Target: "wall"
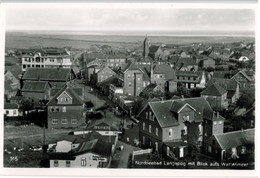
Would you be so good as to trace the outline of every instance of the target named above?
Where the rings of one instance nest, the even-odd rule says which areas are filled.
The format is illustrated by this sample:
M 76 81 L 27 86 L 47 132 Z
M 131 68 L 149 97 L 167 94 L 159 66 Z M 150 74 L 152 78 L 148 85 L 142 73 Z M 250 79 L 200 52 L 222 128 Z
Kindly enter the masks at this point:
M 85 118 L 83 116 L 83 106 L 66 106 L 66 112 L 62 112 L 62 106 L 59 107 L 59 112 L 52 112 L 51 111 L 51 107 L 53 106 L 48 106 L 48 127 L 51 128 L 74 128 L 78 127 L 83 123 Z M 77 119 L 77 123 L 72 125 L 71 120 L 73 118 Z M 62 124 L 61 122 L 63 118 L 66 118 L 67 120 L 67 124 Z M 58 119 L 58 123 L 56 124 L 52 124 L 52 119 Z M 55 105 L 54 110 L 56 111 L 56 107 Z

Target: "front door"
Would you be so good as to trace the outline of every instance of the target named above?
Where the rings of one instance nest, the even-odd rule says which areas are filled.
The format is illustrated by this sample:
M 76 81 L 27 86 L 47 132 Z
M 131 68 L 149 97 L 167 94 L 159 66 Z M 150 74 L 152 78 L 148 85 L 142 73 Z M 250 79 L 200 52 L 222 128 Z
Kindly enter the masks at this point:
M 180 158 L 184 157 L 184 147 L 181 147 L 180 150 Z
M 158 153 L 158 142 L 155 142 L 155 149 Z

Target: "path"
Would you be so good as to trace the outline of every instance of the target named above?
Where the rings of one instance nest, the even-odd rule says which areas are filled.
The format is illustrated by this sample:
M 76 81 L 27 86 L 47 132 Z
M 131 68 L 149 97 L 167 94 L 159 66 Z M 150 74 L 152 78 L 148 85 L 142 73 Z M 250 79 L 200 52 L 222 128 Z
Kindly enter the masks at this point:
M 124 148 L 121 152 L 120 150 L 120 157 L 118 161 L 118 168 L 128 168 L 129 155 L 132 153 L 133 153 L 133 151 L 141 150 L 141 148 L 135 147 L 128 144 L 124 143 L 120 141 L 118 141 L 116 147 L 117 148 L 122 145 L 124 146 Z

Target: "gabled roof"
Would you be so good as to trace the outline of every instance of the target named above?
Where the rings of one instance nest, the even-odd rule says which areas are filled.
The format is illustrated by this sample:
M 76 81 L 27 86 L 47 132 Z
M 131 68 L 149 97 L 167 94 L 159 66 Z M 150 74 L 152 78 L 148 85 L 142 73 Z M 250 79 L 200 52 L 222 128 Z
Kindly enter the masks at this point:
M 73 88 L 72 86 L 66 85 L 64 87 L 60 89 L 46 105 L 49 106 L 59 106 L 58 101 L 57 103 L 57 98 L 64 92 L 66 92 L 72 99 L 72 104 L 60 104 L 62 105 L 79 106 L 83 105 L 84 103 L 82 99 L 79 97 L 83 95 L 81 95 L 79 96 Z
M 174 69 L 172 68 L 167 64 L 162 64 L 158 65 L 155 65 L 154 68 L 154 72 L 152 73 L 157 74 L 165 74 L 165 79 L 168 80 L 175 80 L 175 81 L 177 80 L 176 77 Z
M 139 115 L 142 113 L 145 108 L 149 106 L 153 112 L 158 121 L 159 125 L 162 127 L 167 127 L 180 125 L 177 117 L 177 113 L 172 111 L 172 108 L 174 111 L 177 107 L 177 110 L 184 106 L 186 104 L 190 106 L 195 110 L 194 119 L 195 122 L 201 122 L 204 120 L 202 119 L 207 119 L 212 120 L 213 118 L 213 111 L 209 104 L 205 99 L 201 97 L 196 97 L 198 98 L 188 98 L 169 100 L 157 101 L 153 102 L 149 102 L 147 106 L 143 108 Z M 177 101 L 178 107 L 175 104 Z
M 254 80 L 248 76 L 244 71 L 240 71 L 234 75 L 231 79 L 235 78 L 236 75 L 242 74 L 247 80 L 251 82 L 252 81 Z
M 20 77 L 23 73 L 23 72 L 20 65 L 15 65 L 17 66 L 5 66 L 5 71 L 10 71 L 15 77 L 15 78 L 19 80 L 19 75 Z
M 158 85 L 153 83 L 150 84 L 144 88 L 141 92 L 142 93 L 148 93 L 153 92 L 155 88 L 159 87 L 161 91 L 164 91 L 164 89 Z
M 227 94 L 227 90 L 226 90 L 217 83 L 213 83 L 213 84 L 209 86 L 204 90 L 201 92 L 201 95 L 217 96 L 221 96 L 225 94 L 226 92 Z
M 94 128 L 96 127 L 94 126 L 106 125 L 110 127 L 110 128 L 106 130 L 109 131 L 107 130 L 115 131 L 119 131 L 119 127 L 117 123 L 118 122 L 111 121 L 107 119 L 101 119 L 99 120 L 91 121 L 89 125 L 87 126 L 87 130 L 98 130 Z M 103 130 L 105 129 L 100 129 Z
M 95 72 L 98 74 L 104 70 L 108 70 L 114 73 L 115 75 L 116 73 L 114 71 L 107 66 L 103 66 L 98 72 Z
M 130 62 L 126 64 L 126 67 L 125 65 L 123 69 L 122 67 L 122 72 L 124 73 L 129 70 L 137 70 L 141 72 L 141 70 L 137 67 L 138 66 L 133 63 Z
M 17 85 L 15 86 L 12 82 L 11 80 L 6 80 L 8 81 L 5 81 L 4 85 L 4 89 L 10 92 L 12 92 L 17 91 L 18 87 Z
M 193 111 L 195 111 L 197 110 L 192 107 L 192 106 L 185 102 L 181 100 L 176 100 L 178 101 L 173 101 L 172 106 L 171 104 L 171 109 L 170 110 L 176 113 L 178 113 L 186 106 L 190 107 Z
M 19 107 L 19 105 L 15 103 L 4 103 L 4 109 L 18 109 Z
M 35 80 L 52 81 L 63 81 L 65 82 L 69 80 L 69 77 L 70 73 L 74 73 L 72 69 L 64 68 L 28 68 L 22 78 L 24 80 Z
M 149 47 L 149 53 L 153 53 L 157 52 L 157 51 L 160 47 L 161 46 L 153 45 Z
M 101 82 L 98 82 L 97 85 L 98 86 L 110 84 L 113 84 L 117 82 L 119 78 L 118 75 L 114 75 L 110 77 Z
M 207 83 L 208 86 L 212 85 L 213 83 L 217 83 L 221 86 L 228 91 L 236 91 L 237 86 L 239 85 L 237 81 L 233 79 L 216 78 L 211 78 Z
M 256 142 L 254 141 L 255 135 L 255 129 L 246 129 L 248 130 L 238 131 L 231 132 L 215 135 L 214 136 L 221 147 L 223 149 L 229 149 L 235 147 L 241 146 L 249 144 L 253 144 Z
M 50 88 L 50 86 L 49 82 L 45 81 L 25 81 L 22 89 L 22 92 L 45 92 L 49 85 Z
M 190 58 L 179 58 L 176 62 L 175 66 L 176 65 L 178 67 L 182 66 L 183 63 L 183 67 L 186 67 L 191 65 L 194 66 L 195 65 L 196 67 L 197 64 L 195 60 L 196 59 Z

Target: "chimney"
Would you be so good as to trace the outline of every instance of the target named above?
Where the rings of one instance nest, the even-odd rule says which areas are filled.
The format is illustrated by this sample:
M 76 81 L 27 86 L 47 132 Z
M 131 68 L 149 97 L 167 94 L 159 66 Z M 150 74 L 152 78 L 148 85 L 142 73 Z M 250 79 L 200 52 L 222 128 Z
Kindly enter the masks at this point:
M 219 112 L 217 112 L 217 119 L 219 119 Z

